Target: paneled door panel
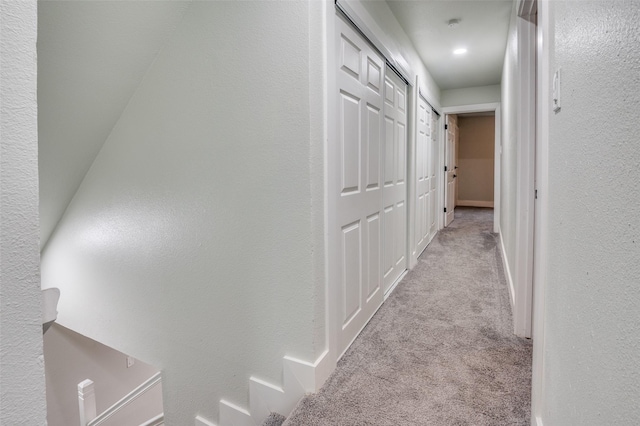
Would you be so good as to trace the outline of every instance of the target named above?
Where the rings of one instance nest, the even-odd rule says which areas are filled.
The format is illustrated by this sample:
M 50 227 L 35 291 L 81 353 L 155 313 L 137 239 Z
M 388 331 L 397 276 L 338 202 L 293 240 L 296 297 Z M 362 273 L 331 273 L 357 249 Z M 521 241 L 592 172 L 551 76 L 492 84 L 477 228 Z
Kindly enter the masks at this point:
M 353 285 L 344 287 L 342 320 L 343 326 L 347 326 L 362 308 L 362 301 L 360 296 L 362 284 L 362 239 L 360 222 L 357 221 L 342 228 L 342 249 L 343 281 L 351 283 Z
M 448 226 L 454 220 L 455 198 L 455 194 L 456 164 L 455 142 L 457 131 L 457 116 L 453 115 L 447 115 L 446 158 L 446 165 L 447 169 L 446 174 L 446 201 L 445 226 Z
M 407 144 L 406 125 L 407 121 L 406 110 L 406 101 L 407 85 L 387 66 L 385 75 L 384 94 L 384 125 L 385 129 L 384 152 L 384 186 L 383 191 L 384 207 L 383 225 L 384 229 L 383 258 L 383 284 L 385 293 L 391 289 L 393 285 L 407 268 L 406 243 L 406 197 L 407 193 L 406 176 L 406 148 Z
M 329 146 L 330 170 L 335 171 L 329 175 L 330 194 L 329 198 L 332 250 L 338 251 L 330 256 L 330 276 L 337 281 L 338 357 L 342 355 L 383 301 L 382 276 L 382 247 L 384 236 L 383 186 L 386 178 L 383 168 L 384 115 L 383 110 L 385 81 L 384 76 L 385 69 L 383 60 L 371 46 L 348 24 L 339 17 L 336 36 L 337 68 L 336 143 Z
M 340 97 L 341 130 L 342 130 L 340 139 L 341 149 L 341 171 L 342 183 L 341 193 L 344 195 L 351 193 L 358 193 L 360 189 L 360 182 L 361 146 L 358 142 L 360 139 L 360 119 L 361 99 L 351 94 L 341 92 Z
M 417 180 L 416 185 L 416 225 L 415 252 L 418 257 L 426 247 L 430 240 L 430 228 L 433 203 L 435 200 L 431 191 L 432 183 L 432 175 L 431 122 L 431 117 L 432 113 L 431 108 L 423 97 L 419 96 L 418 102 L 417 119 L 416 146 L 416 176 Z

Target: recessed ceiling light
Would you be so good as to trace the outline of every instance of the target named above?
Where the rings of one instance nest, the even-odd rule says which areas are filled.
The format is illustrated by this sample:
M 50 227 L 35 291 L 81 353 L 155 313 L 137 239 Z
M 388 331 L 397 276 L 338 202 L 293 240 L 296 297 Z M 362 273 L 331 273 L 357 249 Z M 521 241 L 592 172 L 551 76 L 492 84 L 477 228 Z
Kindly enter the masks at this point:
M 459 48 L 457 49 L 456 49 L 452 52 L 456 55 L 462 55 L 468 52 L 466 48 Z

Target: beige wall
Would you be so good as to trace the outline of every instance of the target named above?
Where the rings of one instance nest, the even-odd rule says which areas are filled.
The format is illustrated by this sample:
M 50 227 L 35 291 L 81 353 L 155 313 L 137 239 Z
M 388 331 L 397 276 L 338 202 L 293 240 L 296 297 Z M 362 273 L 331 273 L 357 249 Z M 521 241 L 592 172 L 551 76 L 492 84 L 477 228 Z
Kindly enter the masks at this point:
M 457 199 L 459 205 L 466 205 L 465 201 L 476 201 L 480 205 L 493 202 L 494 174 L 495 116 L 468 117 L 458 116 L 459 137 L 458 156 L 458 186 Z
M 95 385 L 97 413 L 101 413 L 132 390 L 158 372 L 159 370 L 138 360 L 127 369 L 127 356 L 122 353 L 54 323 L 44 336 L 44 350 L 47 397 L 47 426 L 71 426 L 80 424 L 77 384 L 86 379 L 91 379 Z M 105 422 L 107 426 L 137 425 L 162 412 L 162 385 L 157 385 Z

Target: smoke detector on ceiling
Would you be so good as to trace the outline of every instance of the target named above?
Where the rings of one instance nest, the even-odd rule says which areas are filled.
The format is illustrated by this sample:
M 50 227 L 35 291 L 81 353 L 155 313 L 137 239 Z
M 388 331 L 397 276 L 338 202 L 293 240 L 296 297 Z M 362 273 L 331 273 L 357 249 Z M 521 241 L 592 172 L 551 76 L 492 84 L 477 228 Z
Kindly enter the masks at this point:
M 458 27 L 460 23 L 460 19 L 456 19 L 451 19 L 448 21 L 448 25 L 450 28 L 454 28 Z

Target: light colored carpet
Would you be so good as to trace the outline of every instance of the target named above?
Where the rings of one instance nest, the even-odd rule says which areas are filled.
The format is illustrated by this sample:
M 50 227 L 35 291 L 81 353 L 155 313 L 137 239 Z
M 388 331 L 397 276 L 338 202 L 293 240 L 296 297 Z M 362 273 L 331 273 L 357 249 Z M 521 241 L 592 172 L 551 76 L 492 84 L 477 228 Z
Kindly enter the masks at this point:
M 285 420 L 285 417 L 277 413 L 271 413 L 265 420 L 261 425 L 262 426 L 281 426 Z
M 282 426 L 399 425 L 530 425 L 531 341 L 513 336 L 510 304 L 496 235 L 491 233 L 493 216 L 492 209 L 458 208 L 452 225 L 440 232 L 421 256 L 418 264 L 402 281 L 340 361 L 336 370 L 318 393 L 306 396 Z

